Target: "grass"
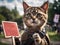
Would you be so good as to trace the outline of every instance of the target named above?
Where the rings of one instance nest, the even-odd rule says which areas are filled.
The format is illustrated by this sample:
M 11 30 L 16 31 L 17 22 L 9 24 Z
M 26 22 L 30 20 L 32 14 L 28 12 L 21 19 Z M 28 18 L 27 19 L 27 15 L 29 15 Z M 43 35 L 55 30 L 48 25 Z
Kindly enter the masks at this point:
M 0 34 L 0 38 L 4 38 L 4 35 L 2 34 Z M 0 42 L 0 45 L 9 45 L 7 44 Z
M 52 41 L 60 41 L 60 34 L 59 34 L 54 31 L 48 31 L 49 36 Z
M 9 44 L 1 43 L 0 41 L 0 45 L 7 45 Z
M 0 34 L 0 38 L 4 38 L 4 35 L 2 34 Z

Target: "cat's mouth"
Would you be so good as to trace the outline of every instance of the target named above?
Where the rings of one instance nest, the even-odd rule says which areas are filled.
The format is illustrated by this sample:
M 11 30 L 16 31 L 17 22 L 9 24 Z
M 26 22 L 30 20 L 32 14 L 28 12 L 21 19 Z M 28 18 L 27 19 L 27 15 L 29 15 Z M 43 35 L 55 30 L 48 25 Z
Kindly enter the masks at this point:
M 40 25 L 42 23 L 38 20 L 28 20 L 28 24 L 35 27 L 36 26 Z
M 31 23 L 35 25 L 39 25 L 41 23 L 40 20 L 39 20 L 35 19 L 37 20 L 32 20 Z
M 33 20 L 32 23 L 34 24 L 36 24 L 39 23 Z

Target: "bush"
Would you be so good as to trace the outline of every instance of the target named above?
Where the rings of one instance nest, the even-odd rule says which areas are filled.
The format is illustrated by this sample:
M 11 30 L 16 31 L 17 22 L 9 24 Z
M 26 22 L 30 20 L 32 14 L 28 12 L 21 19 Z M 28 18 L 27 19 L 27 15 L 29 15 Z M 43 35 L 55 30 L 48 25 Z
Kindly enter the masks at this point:
M 1 23 L 1 22 L 5 20 L 6 18 L 0 14 L 0 25 Z

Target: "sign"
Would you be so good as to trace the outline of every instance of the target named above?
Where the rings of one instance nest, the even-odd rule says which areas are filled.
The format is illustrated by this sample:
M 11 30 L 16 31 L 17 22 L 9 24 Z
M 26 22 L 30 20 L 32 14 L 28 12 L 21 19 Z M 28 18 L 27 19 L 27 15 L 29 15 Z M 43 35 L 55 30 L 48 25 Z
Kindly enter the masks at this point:
M 11 37 L 15 36 L 13 37 L 19 37 L 19 32 L 18 27 L 16 22 L 4 21 L 2 21 L 2 24 L 4 32 L 6 38 Z
M 59 21 L 59 14 L 55 14 L 53 21 L 56 23 L 60 22 Z

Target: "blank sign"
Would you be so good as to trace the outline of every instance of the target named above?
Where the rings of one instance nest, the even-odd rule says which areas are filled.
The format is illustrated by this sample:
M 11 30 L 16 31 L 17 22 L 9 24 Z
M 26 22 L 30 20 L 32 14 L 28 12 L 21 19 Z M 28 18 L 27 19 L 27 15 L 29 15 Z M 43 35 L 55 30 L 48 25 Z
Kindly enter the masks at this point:
M 2 24 L 4 32 L 6 38 L 9 37 L 13 37 L 11 36 L 18 37 L 19 37 L 19 32 L 18 27 L 16 22 L 4 21 L 2 21 Z

